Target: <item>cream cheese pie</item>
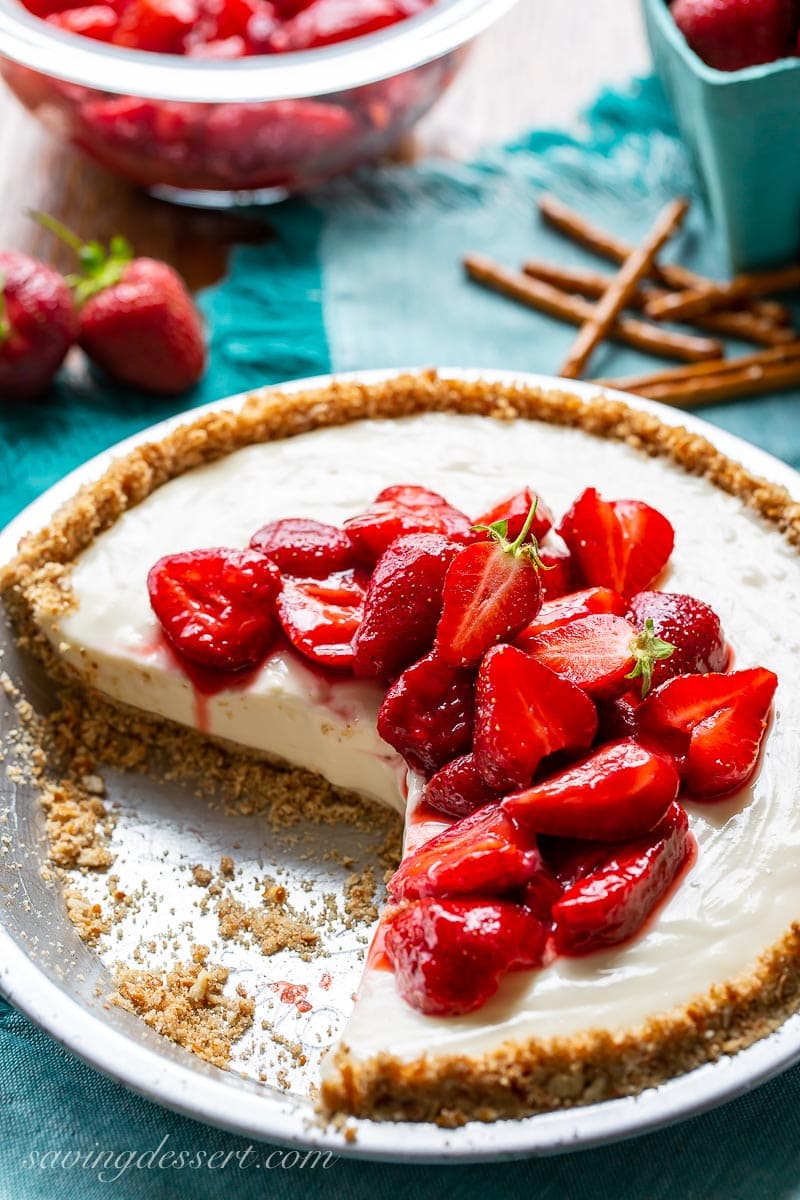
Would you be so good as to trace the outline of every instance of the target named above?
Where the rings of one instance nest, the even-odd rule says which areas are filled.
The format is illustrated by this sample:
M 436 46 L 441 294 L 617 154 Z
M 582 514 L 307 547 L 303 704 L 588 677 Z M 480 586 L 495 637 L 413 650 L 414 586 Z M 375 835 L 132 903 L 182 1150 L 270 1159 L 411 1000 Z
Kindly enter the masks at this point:
M 530 388 L 443 380 L 431 374 L 284 396 L 258 393 L 237 412 L 209 414 L 120 460 L 25 542 L 2 576 L 3 593 L 22 633 L 57 676 L 164 720 L 291 763 L 406 813 L 405 849 L 347 1027 L 324 1065 L 322 1095 L 329 1109 L 391 1119 L 492 1119 L 630 1093 L 751 1043 L 795 1009 L 797 995 L 800 817 L 793 784 L 800 771 L 800 682 L 791 668 L 793 614 L 800 603 L 800 516 L 785 491 L 753 478 L 701 439 L 609 398 L 592 401 Z M 258 571 L 276 612 L 255 653 L 226 672 L 183 652 L 186 621 L 170 624 L 174 595 L 195 597 L 191 553 L 204 547 L 230 556 L 214 562 L 218 589 L 232 560 L 249 587 Z M 357 552 L 324 580 L 307 563 L 295 574 L 275 541 L 286 519 L 352 532 Z M 421 677 L 447 678 L 447 736 L 431 758 L 410 749 L 408 691 L 417 721 Z M 442 962 L 420 963 L 420 948 L 449 937 L 459 928 L 453 951 L 490 981 L 467 1002 L 441 1002 Z M 631 881 L 645 856 L 652 886 L 636 912 L 597 921 L 597 897 L 613 875 Z M 447 509 L 397 526 L 386 544 L 365 550 L 360 521 L 408 511 L 422 493 L 447 498 Z M 399 638 L 369 639 L 366 630 L 380 608 L 381 564 L 388 581 L 405 580 Z M 486 594 L 452 632 L 457 576 L 473 579 L 478 562 Z M 695 599 L 694 628 L 706 621 L 702 655 L 658 596 Z M 349 608 L 357 635 L 314 645 L 320 613 Z M 503 497 L 530 498 L 541 495 L 539 554 L 517 508 L 496 509 Z M 474 649 L 473 633 L 505 590 L 515 592 L 499 627 Z M 591 559 L 596 519 L 620 543 L 595 579 Z M 488 874 L 461 833 L 480 826 L 491 843 Z M 506 512 L 494 534 L 471 529 L 474 518 Z M 496 733 L 509 711 L 526 715 L 501 745 Z M 515 947 L 486 963 L 507 932 Z M 544 502 L 562 519 L 555 534 Z

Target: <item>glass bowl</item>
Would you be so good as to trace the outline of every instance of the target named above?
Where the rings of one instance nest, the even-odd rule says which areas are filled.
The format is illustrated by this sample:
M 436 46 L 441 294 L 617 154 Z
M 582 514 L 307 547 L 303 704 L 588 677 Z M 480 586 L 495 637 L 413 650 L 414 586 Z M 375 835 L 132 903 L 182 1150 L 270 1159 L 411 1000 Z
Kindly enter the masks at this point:
M 226 62 L 116 48 L 62 31 L 29 13 L 17 0 L 0 0 L 0 73 L 20 101 L 52 131 L 130 182 L 172 199 L 213 205 L 276 200 L 306 189 L 387 151 L 418 121 L 449 84 L 462 61 L 468 43 L 516 2 L 512 0 L 439 0 L 423 13 L 376 33 L 311 51 L 275 56 L 257 56 Z

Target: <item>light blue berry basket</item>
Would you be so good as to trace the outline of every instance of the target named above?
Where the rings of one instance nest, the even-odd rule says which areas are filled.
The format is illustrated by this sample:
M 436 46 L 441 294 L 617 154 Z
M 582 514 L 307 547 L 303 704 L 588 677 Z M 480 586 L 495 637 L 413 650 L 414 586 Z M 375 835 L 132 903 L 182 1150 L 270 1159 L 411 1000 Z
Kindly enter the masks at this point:
M 800 58 L 789 58 L 735 72 L 719 71 L 706 65 L 689 47 L 673 20 L 665 0 L 643 0 L 646 28 L 656 70 L 669 96 L 681 132 L 693 154 L 704 182 L 711 211 L 732 270 L 737 271 L 786 263 L 800 258 Z

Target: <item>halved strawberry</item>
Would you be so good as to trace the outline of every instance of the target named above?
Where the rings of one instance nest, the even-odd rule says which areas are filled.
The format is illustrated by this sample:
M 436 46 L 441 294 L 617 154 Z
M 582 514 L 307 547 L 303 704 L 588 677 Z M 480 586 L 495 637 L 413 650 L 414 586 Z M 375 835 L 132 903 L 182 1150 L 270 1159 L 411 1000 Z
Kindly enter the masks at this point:
M 680 779 L 670 759 L 655 753 L 630 738 L 600 747 L 586 758 L 532 787 L 507 797 L 502 802 L 502 808 L 518 822 L 538 833 L 590 841 L 618 841 L 636 838 L 653 828 L 661 819 L 678 794 Z
M 493 802 L 457 821 L 431 838 L 403 860 L 387 885 L 390 896 L 395 900 L 420 898 L 424 896 L 481 895 L 501 895 L 526 884 L 541 866 L 541 859 L 534 835 L 516 825 L 497 802 Z
M 651 625 L 640 633 L 625 619 L 610 613 L 599 613 L 581 617 L 531 636 L 528 628 L 515 641 L 526 653 L 585 691 L 596 700 L 609 699 L 621 694 L 628 688 L 628 680 L 641 677 L 643 690 L 648 690 L 654 663 L 671 655 L 674 648 L 654 636 Z
M 437 533 L 463 544 L 468 544 L 475 539 L 469 518 L 451 505 L 439 494 L 416 485 L 405 484 L 387 487 L 381 491 L 374 502 L 363 512 L 345 521 L 344 528 L 355 547 L 360 560 L 368 565 L 373 565 L 396 538 L 402 535 L 414 533 Z
M 251 550 L 212 548 L 169 555 L 159 559 L 149 571 L 147 583 L 150 602 L 168 640 L 176 651 L 194 663 L 207 668 L 235 671 L 258 663 L 267 653 L 277 633 L 275 601 L 281 586 L 280 572 L 271 560 Z
M 407 534 L 394 540 L 382 555 L 373 571 L 367 591 L 362 622 L 354 641 L 356 675 L 361 678 L 396 678 L 405 667 L 427 653 L 432 647 L 442 607 L 443 588 L 447 571 L 460 549 L 459 545 L 436 533 Z
M 353 639 L 362 619 L 365 594 L 353 571 L 346 571 L 321 580 L 311 579 L 305 580 L 286 578 L 277 601 L 277 611 L 284 633 L 297 651 L 317 665 L 338 671 L 352 671 L 354 662 Z
M 566 594 L 544 601 L 535 619 L 517 635 L 514 644 L 526 650 L 526 640 L 537 636 L 547 631 L 569 623 L 577 618 L 598 614 L 611 614 L 624 617 L 628 607 L 625 599 L 616 592 L 608 588 L 596 587 Z
M 505 521 L 486 528 L 491 540 L 473 544 L 460 551 L 453 560 L 445 578 L 442 613 L 436 632 L 436 648 L 445 661 L 462 666 L 476 666 L 489 648 L 499 642 L 510 641 L 536 614 L 541 606 L 541 588 L 536 544 L 526 541 L 535 513 L 535 501 L 516 539 L 512 542 L 505 537 Z
M 324 578 L 334 573 L 352 568 L 356 565 L 355 549 L 347 534 L 334 526 L 303 518 L 288 518 L 270 522 L 260 528 L 250 540 L 250 547 L 270 557 L 285 574 L 306 578 Z
M 513 646 L 498 646 L 489 651 L 482 663 L 477 678 L 474 742 L 473 751 L 476 764 L 487 783 L 497 791 L 525 787 L 531 780 L 541 760 L 555 751 L 586 749 L 591 743 L 597 730 L 597 716 L 593 703 L 583 691 Z
M 532 912 L 534 916 L 548 926 L 552 923 L 552 913 L 553 907 L 563 893 L 562 885 L 545 861 L 541 862 L 540 868 L 519 894 L 520 902 Z
M 682 594 L 653 591 L 641 591 L 630 598 L 628 618 L 641 629 L 647 619 L 652 621 L 655 634 L 675 647 L 675 651 L 669 658 L 654 665 L 652 684 L 656 685 L 673 676 L 689 673 L 725 672 L 730 662 L 730 649 L 723 634 L 719 617 L 709 605 L 691 596 Z
M 434 809 L 456 818 L 465 817 L 498 797 L 486 783 L 479 771 L 472 754 L 464 754 L 446 763 L 428 781 L 423 794 L 424 801 Z
M 506 522 L 505 536 L 511 541 L 517 538 L 526 520 L 531 507 L 535 505 L 534 517 L 529 530 L 529 536 L 538 541 L 543 538 L 552 527 L 554 520 L 553 513 L 537 493 L 532 491 L 528 486 L 495 505 L 475 521 L 475 526 L 486 528 L 502 521 Z
M 379 735 L 402 755 L 409 767 L 429 775 L 468 749 L 472 740 L 474 673 L 445 664 L 434 651 L 406 669 L 389 689 L 378 713 L 377 726 Z
M 663 739 L 681 760 L 680 768 L 687 790 L 698 799 L 714 799 L 741 788 L 754 772 L 778 680 L 774 673 L 764 668 L 753 668 L 725 674 L 683 675 L 667 681 L 654 691 L 639 708 L 638 719 L 641 729 Z
M 667 893 L 681 871 L 692 860 L 694 845 L 685 810 L 675 801 L 658 825 L 643 839 L 615 848 L 608 861 L 580 879 L 556 902 L 553 908 L 555 946 L 560 954 L 579 955 L 618 944 L 635 935 Z
M 587 488 L 578 498 L 562 520 L 558 531 L 572 553 L 576 567 L 585 586 L 607 586 L 626 596 L 647 588 L 659 575 L 668 561 L 674 545 L 674 531 L 668 520 L 654 508 L 639 500 L 604 500 L 594 488 Z
M 500 975 L 509 970 L 541 966 L 546 937 L 546 928 L 526 907 L 506 901 L 475 899 L 445 900 L 428 898 L 419 900 L 399 909 L 390 920 L 385 937 L 385 951 L 394 970 L 398 989 L 404 1000 L 416 1010 L 429 1015 L 456 1015 L 470 1012 L 484 1004 L 497 989 Z
M 539 556 L 543 569 L 540 573 L 543 601 L 549 601 L 573 591 L 578 585 L 575 580 L 572 557 L 570 553 L 565 547 L 545 544 L 539 547 Z

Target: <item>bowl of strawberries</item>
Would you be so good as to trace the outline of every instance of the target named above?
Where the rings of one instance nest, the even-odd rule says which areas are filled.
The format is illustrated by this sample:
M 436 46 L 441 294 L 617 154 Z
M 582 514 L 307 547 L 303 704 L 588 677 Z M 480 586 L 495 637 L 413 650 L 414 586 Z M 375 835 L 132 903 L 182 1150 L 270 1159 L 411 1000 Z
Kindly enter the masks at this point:
M 800 145 L 797 138 L 798 100 L 800 93 L 800 13 L 794 0 L 642 0 L 653 62 L 671 101 L 679 128 L 692 152 L 704 182 L 711 211 L 731 268 L 738 271 L 796 260 L 800 251 Z
M 0 74 L 24 105 L 45 124 L 102 165 L 137 185 L 169 197 L 217 205 L 284 198 L 289 192 L 302 191 L 387 151 L 419 120 L 452 80 L 469 42 L 515 2 L 511 0 L 0 0 Z

